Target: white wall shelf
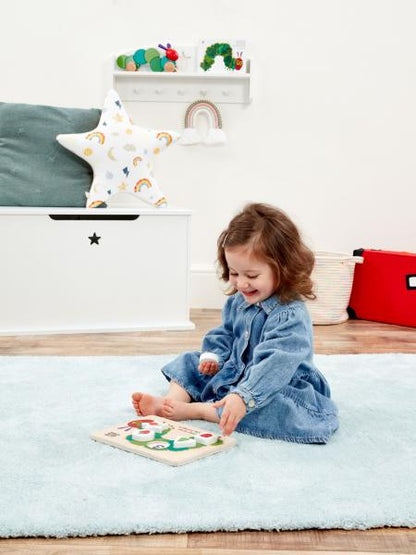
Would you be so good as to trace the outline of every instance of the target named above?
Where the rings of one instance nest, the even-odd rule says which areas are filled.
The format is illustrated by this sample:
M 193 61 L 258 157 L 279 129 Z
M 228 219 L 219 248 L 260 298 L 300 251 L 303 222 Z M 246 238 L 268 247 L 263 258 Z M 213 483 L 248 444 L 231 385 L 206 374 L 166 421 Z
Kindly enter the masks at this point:
M 108 62 L 106 88 L 115 88 L 123 101 L 152 102 L 181 102 L 188 103 L 200 99 L 205 99 L 218 103 L 251 103 L 252 60 L 248 58 L 245 72 L 216 73 L 180 72 L 171 73 L 167 72 L 154 72 L 146 70 L 140 71 L 121 71 L 116 68 L 115 59 L 113 56 Z

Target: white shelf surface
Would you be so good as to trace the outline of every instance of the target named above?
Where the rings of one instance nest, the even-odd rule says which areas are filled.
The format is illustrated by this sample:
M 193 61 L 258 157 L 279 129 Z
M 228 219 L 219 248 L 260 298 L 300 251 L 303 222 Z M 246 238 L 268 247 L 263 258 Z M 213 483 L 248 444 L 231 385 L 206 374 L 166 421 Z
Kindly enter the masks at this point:
M 229 79 L 243 79 L 250 80 L 250 73 L 242 72 L 217 73 L 187 72 L 154 72 L 142 70 L 143 71 L 127 71 L 115 70 L 112 74 L 116 77 L 130 77 L 145 78 L 157 76 L 157 78 L 166 79 L 176 79 L 180 80 L 185 78 L 220 79 L 225 81 Z
M 116 89 L 122 101 L 153 102 L 180 102 L 189 103 L 199 99 L 205 99 L 218 103 L 250 103 L 252 99 L 252 59 L 247 60 L 247 71 L 223 73 L 177 72 L 127 71 L 117 70 L 114 57 L 109 60 L 106 71 L 108 76 L 106 83 L 107 87 Z

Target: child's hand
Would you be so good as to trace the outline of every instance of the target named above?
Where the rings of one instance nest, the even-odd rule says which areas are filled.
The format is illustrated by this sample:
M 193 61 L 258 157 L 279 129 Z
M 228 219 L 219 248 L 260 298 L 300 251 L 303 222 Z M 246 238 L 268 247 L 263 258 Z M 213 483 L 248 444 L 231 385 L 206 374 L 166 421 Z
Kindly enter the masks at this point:
M 213 360 L 204 360 L 199 364 L 198 369 L 202 374 L 209 375 L 213 375 L 217 373 L 219 369 L 219 366 L 217 362 Z
M 224 406 L 219 426 L 221 428 L 223 435 L 230 435 L 235 429 L 240 421 L 246 415 L 246 407 L 244 402 L 240 396 L 236 394 L 229 394 L 219 401 L 213 403 L 214 408 Z

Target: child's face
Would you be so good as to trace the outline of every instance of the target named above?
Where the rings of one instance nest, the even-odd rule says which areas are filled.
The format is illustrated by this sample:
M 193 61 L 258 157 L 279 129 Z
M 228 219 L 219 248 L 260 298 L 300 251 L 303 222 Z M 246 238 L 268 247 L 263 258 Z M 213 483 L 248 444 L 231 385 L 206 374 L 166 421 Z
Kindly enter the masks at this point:
M 229 270 L 229 281 L 238 291 L 242 293 L 245 299 L 248 303 L 253 304 L 266 299 L 272 295 L 276 290 L 276 280 L 274 272 L 271 266 L 266 262 L 256 257 L 247 246 L 238 246 L 231 248 L 225 248 L 225 256 Z

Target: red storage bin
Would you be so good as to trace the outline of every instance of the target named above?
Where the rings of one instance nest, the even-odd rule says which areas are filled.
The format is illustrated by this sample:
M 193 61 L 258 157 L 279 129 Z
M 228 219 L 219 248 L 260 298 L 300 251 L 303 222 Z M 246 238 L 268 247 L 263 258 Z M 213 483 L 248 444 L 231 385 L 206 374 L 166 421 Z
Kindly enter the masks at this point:
M 356 266 L 348 311 L 351 317 L 400 325 L 416 327 L 416 253 L 375 250 L 359 249 L 354 251 L 354 255 L 364 257 L 364 264 Z

